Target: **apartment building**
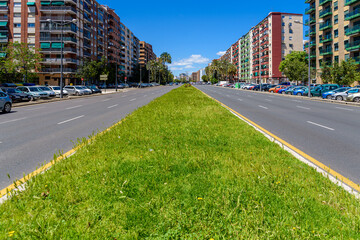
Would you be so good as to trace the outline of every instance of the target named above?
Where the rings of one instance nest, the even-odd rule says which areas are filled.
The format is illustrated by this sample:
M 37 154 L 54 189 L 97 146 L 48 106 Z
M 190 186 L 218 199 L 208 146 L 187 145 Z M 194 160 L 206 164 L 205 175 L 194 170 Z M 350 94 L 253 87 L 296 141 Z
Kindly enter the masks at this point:
M 147 62 L 148 62 L 157 58 L 156 54 L 153 51 L 152 45 L 144 41 L 140 41 L 140 57 L 139 62 L 140 66 L 146 66 Z
M 310 55 L 311 67 L 316 70 L 317 75 L 316 78 L 316 83 L 322 83 L 320 76 L 322 68 L 326 65 L 332 66 L 334 62 L 339 62 L 351 58 L 355 59 L 356 63 L 360 64 L 360 0 L 306 0 L 305 3 L 309 3 L 309 7 L 304 11 L 309 17 L 305 22 L 309 29 L 306 33 L 305 37 L 309 37 L 310 45 Z
M 237 66 L 238 71 L 236 76 L 236 80 L 251 82 L 268 82 L 277 83 L 287 79 L 279 70 L 280 63 L 285 57 L 285 56 L 293 51 L 303 51 L 303 25 L 296 22 L 302 22 L 303 18 L 302 14 L 272 12 L 258 24 L 250 29 L 249 32 L 244 35 L 231 46 L 221 58 L 230 62 Z
M 88 60 L 100 60 L 103 56 L 111 62 L 119 62 L 119 67 L 123 72 L 125 76 L 130 76 L 138 63 L 140 52 L 139 45 L 139 41 L 129 29 L 121 22 L 119 17 L 114 10 L 106 6 L 101 5 L 94 0 L 62 0 L 56 1 L 34 0 L 12 0 L 8 1 L 0 1 L 0 56 L 4 54 L 2 51 L 9 42 L 23 42 L 28 43 L 30 47 L 34 47 L 40 50 L 43 56 L 43 60 L 41 63 L 42 68 L 38 70 L 40 84 L 58 85 L 60 79 L 61 47 L 63 46 L 63 62 L 64 84 L 80 84 L 81 82 L 76 76 L 76 72 L 79 66 Z M 61 33 L 63 30 L 63 44 L 61 42 Z

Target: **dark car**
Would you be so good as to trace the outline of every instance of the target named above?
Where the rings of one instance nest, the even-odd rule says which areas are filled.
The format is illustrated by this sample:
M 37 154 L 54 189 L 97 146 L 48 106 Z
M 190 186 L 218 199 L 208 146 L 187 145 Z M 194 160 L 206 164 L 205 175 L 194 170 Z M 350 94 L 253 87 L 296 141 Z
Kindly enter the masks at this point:
M 18 86 L 16 84 L 12 83 L 5 83 L 1 84 L 1 87 L 11 88 L 15 88 Z
M 261 91 L 264 91 L 264 87 L 265 88 L 270 84 L 261 84 L 261 86 L 260 88 L 260 84 L 257 85 L 251 90 L 256 91 L 260 91 L 261 88 Z
M 102 93 L 102 92 L 97 86 L 93 85 L 92 86 L 88 86 L 88 87 L 92 92 L 93 94 L 98 93 Z
M 24 93 L 17 89 L 13 88 L 1 88 L 1 90 L 9 95 L 9 96 L 12 100 L 12 102 L 20 102 L 24 101 L 29 102 L 31 100 L 31 96 L 25 93 Z
M 265 86 L 263 90 L 262 88 L 263 91 L 268 92 L 270 88 L 276 87 L 278 85 L 270 85 L 272 84 Z

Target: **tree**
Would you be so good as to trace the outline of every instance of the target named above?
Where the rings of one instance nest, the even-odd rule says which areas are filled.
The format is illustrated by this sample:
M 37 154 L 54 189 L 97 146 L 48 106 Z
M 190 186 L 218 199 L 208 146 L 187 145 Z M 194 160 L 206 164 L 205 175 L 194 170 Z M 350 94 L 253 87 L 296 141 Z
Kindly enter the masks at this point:
M 330 67 L 326 65 L 325 65 L 323 69 L 322 70 L 321 74 L 321 78 L 324 83 L 328 83 L 332 82 L 332 67 Z
M 234 65 L 230 63 L 229 63 L 227 67 L 227 73 L 230 77 L 230 79 L 231 81 L 236 74 L 237 72 L 237 67 Z
M 90 81 L 91 85 L 92 84 L 100 80 L 100 75 L 109 75 L 111 68 L 110 64 L 108 63 L 106 58 L 104 57 L 99 61 L 93 61 L 95 60 L 90 61 L 86 61 L 81 65 L 79 67 L 76 74 L 78 78 L 83 78 L 85 82 L 86 81 Z
M 346 61 L 342 61 L 341 63 L 340 70 L 342 73 L 342 77 L 340 78 L 334 79 L 334 82 L 340 85 L 344 85 L 349 86 L 355 82 L 355 81 L 359 81 L 360 77 L 360 75 L 358 71 L 357 70 L 357 66 L 354 59 L 349 59 Z
M 279 70 L 281 72 L 286 75 L 287 79 L 288 77 L 290 81 L 300 81 L 304 79 L 308 78 L 308 62 L 306 58 L 307 53 L 302 51 L 293 51 L 293 52 L 287 55 L 284 60 L 280 63 Z
M 207 75 L 203 75 L 202 78 L 203 82 L 207 82 L 206 83 L 209 81 L 209 77 Z
M 16 42 L 14 43 L 10 42 L 7 49 L 6 53 L 6 57 L 3 61 L 4 70 L 9 74 L 10 73 L 14 74 L 16 72 L 23 76 L 23 82 L 27 82 L 28 78 L 27 77 L 29 72 L 35 72 L 36 69 L 40 69 L 41 66 L 40 63 L 42 59 L 40 52 L 39 54 L 39 49 L 29 48 L 28 43 L 20 43 Z

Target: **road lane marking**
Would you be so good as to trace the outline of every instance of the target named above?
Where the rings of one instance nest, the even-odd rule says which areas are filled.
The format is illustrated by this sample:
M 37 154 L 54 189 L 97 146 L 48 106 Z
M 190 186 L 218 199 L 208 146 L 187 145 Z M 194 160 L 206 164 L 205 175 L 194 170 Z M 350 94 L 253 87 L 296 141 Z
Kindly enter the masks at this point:
M 110 109 L 114 107 L 118 106 L 118 104 L 113 105 L 106 108 Z
M 265 99 L 266 101 L 271 102 L 273 101 L 269 99 Z
M 355 111 L 352 109 L 345 108 L 339 107 L 335 107 L 338 109 L 340 109 L 350 111 Z
M 225 95 L 228 97 L 230 97 L 230 95 Z
M 238 101 L 244 101 L 242 99 L 238 99 Z
M 303 101 L 296 100 L 292 100 L 292 101 L 301 103 Z
M 309 110 L 311 109 L 306 107 L 300 106 L 295 106 L 298 108 Z
M 137 99 L 135 98 L 133 99 L 131 99 L 130 102 L 135 101 Z
M 20 118 L 7 121 L 1 122 L 0 123 L 1 124 L 3 124 L 17 121 L 23 120 L 27 118 L 28 117 L 23 117 L 25 118 Z
M 80 118 L 84 117 L 84 115 L 83 115 L 70 119 L 57 123 L 59 125 L 66 123 L 71 121 L 76 120 Z
M 319 124 L 309 121 L 307 121 L 307 123 L 312 124 L 316 126 L 318 126 L 329 130 L 334 131 L 335 129 L 329 127 Z
M 102 102 L 105 102 L 110 100 L 112 99 L 106 99 L 102 100 Z
M 269 96 L 267 97 L 274 98 L 274 96 L 273 96 Z
M 147 97 L 147 95 L 142 96 L 145 97 Z
M 26 111 L 30 111 L 34 110 L 43 109 L 45 107 L 35 107 L 37 108 L 25 109 Z
M 82 105 L 79 105 L 75 106 L 67 108 L 65 109 L 68 110 L 78 108 L 84 106 Z
M 264 109 L 268 109 L 268 108 L 261 105 L 258 105 L 259 107 Z

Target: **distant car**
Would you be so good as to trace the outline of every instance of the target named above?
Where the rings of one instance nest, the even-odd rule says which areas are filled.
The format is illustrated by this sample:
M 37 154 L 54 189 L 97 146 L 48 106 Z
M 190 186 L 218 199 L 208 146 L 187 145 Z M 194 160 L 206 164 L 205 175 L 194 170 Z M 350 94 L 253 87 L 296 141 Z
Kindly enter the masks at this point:
M 3 83 L 2 82 L 1 87 L 11 88 L 15 88 L 18 86 L 16 84 L 12 83 Z
M 33 101 L 42 98 L 47 98 L 50 96 L 45 92 L 41 91 L 38 87 L 32 86 L 21 86 L 17 87 L 17 89 L 24 93 L 30 94 L 32 102 Z
M 41 86 L 37 86 L 41 91 L 46 92 L 49 96 L 51 98 L 56 97 L 56 93 L 51 89 L 49 87 Z
M 346 98 L 346 101 L 355 102 L 360 103 L 360 93 L 355 93 L 353 94 L 348 94 Z
M 84 90 L 84 94 L 87 95 L 89 95 L 93 93 L 91 89 L 85 86 L 79 85 L 81 86 L 76 86 Z
M 92 93 L 96 94 L 94 93 L 101 93 L 101 91 L 97 86 L 93 85 L 92 86 L 88 86 L 88 87 L 92 92 Z
M 85 94 L 85 91 L 81 88 L 78 86 L 73 86 L 67 85 L 69 86 L 65 86 L 64 89 L 71 95 L 80 96 Z
M 304 96 L 304 94 L 307 90 L 309 88 L 305 87 L 297 87 L 299 88 L 295 88 L 292 93 L 292 95 L 303 96 Z
M 342 92 L 335 93 L 332 97 L 332 99 L 340 101 L 346 100 L 348 95 L 355 94 L 360 92 L 360 88 L 350 88 L 349 90 Z
M 331 98 L 335 95 L 333 94 L 345 92 L 346 91 L 352 88 L 348 87 L 341 87 L 343 88 L 338 88 L 334 90 L 329 91 L 322 94 L 322 98 L 325 99 L 333 99 Z
M 286 89 L 282 89 L 285 90 L 281 93 L 284 94 L 292 95 L 294 90 L 300 87 L 298 86 L 292 86 L 294 87 L 290 87 Z
M 27 102 L 31 100 L 31 96 L 28 94 L 24 93 L 19 90 L 15 88 L 1 88 L 2 91 L 6 93 L 11 98 L 13 103 L 16 102 L 21 102 L 23 101 Z
M 0 111 L 2 111 L 4 113 L 9 113 L 11 112 L 12 102 L 11 98 L 5 93 L 1 91 L 0 92 Z
M 268 92 L 269 92 L 269 88 L 270 89 L 277 86 L 278 85 L 271 84 L 270 85 L 264 86 L 264 87 L 263 91 Z
M 261 88 L 261 91 L 264 91 L 264 88 L 270 84 L 260 84 L 262 85 L 259 84 L 257 85 L 251 90 L 256 91 L 260 91 Z
M 314 87 L 316 88 L 311 89 L 310 94 L 311 92 L 311 96 L 322 96 L 322 94 L 329 91 L 334 90 L 340 87 L 338 84 L 323 84 L 321 85 Z
M 283 89 L 287 87 L 286 85 L 278 85 L 274 87 L 269 89 L 269 92 L 272 93 L 276 93 L 281 89 Z
M 55 92 L 56 96 L 56 97 L 60 97 L 60 90 L 61 92 L 60 86 L 48 86 L 48 88 L 49 88 L 53 91 Z M 67 97 L 69 94 L 63 87 L 63 96 Z

